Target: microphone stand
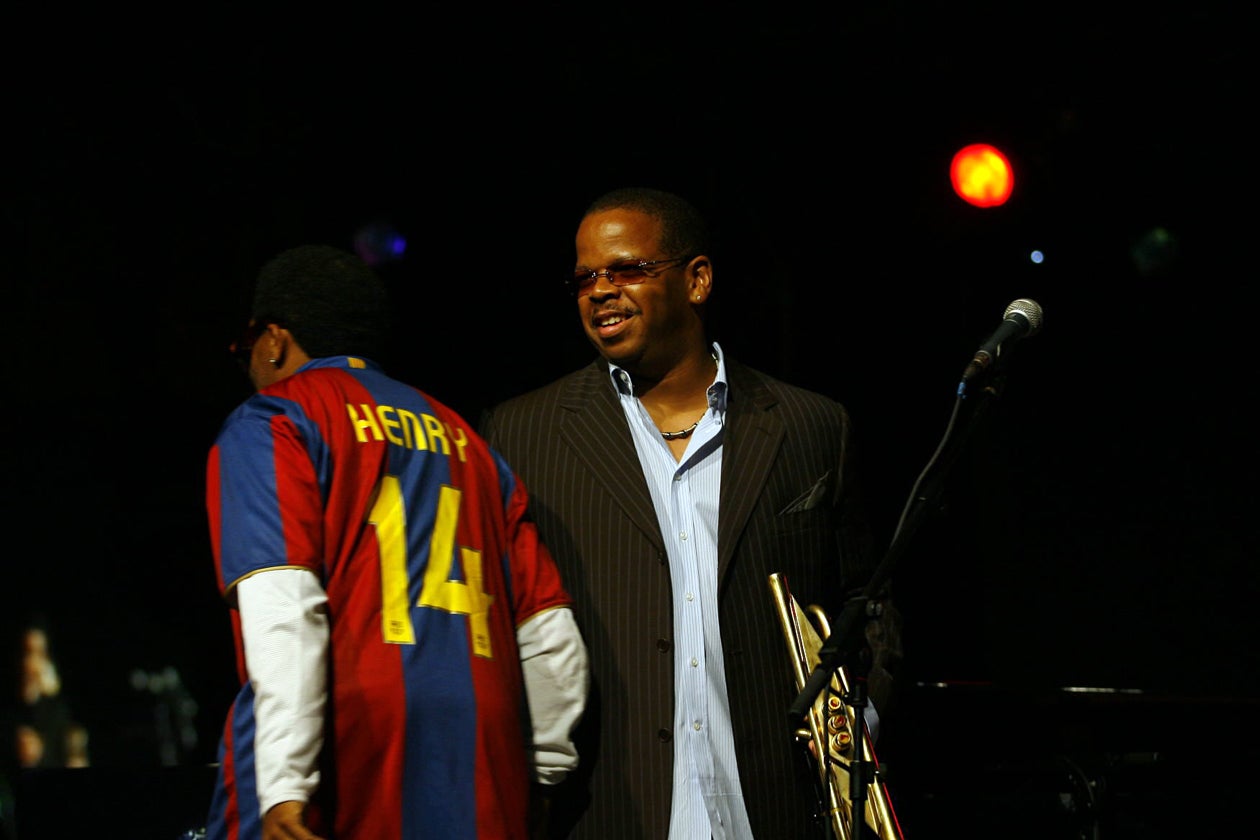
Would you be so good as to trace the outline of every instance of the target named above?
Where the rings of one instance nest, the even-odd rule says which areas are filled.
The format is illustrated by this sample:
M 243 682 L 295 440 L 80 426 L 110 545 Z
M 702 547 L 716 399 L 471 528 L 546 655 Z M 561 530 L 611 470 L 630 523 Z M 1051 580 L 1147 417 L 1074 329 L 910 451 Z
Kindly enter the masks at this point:
M 788 711 L 789 724 L 795 728 L 813 705 L 838 668 L 845 667 L 854 677 L 850 682 L 848 703 L 854 707 L 857 726 L 854 755 L 850 768 L 850 798 L 854 814 L 851 837 L 860 840 L 865 828 L 865 805 L 867 786 L 874 770 L 865 759 L 864 748 L 868 731 L 864 711 L 867 701 L 866 679 L 870 667 L 861 655 L 865 642 L 865 632 L 859 632 L 861 625 L 879 616 L 880 606 L 875 599 L 882 595 L 887 582 L 913 536 L 926 520 L 928 514 L 937 510 L 945 479 L 966 442 L 980 425 L 993 399 L 1000 396 L 1006 378 L 997 365 L 988 371 L 987 384 L 984 370 L 978 375 L 969 367 L 957 390 L 955 403 L 944 436 L 912 489 L 888 550 L 861 593 L 845 603 L 832 631 L 819 650 L 819 661 Z M 969 389 L 978 389 L 979 397 L 966 423 L 957 428 L 957 419 L 969 396 Z M 819 756 L 820 761 L 828 761 L 828 756 Z

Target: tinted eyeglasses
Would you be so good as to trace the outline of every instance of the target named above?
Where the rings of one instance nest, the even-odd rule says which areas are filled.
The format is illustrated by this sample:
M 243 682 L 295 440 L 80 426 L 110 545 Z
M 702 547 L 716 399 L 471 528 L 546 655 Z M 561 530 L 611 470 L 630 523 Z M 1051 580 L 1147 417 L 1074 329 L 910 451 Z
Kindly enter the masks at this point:
M 268 321 L 264 319 L 258 319 L 253 321 L 245 328 L 240 337 L 229 345 L 229 350 L 242 368 L 248 370 L 254 345 L 258 339 L 266 330 Z
M 589 293 L 599 277 L 607 277 L 610 283 L 619 287 L 642 283 L 650 277 L 657 276 L 666 264 L 690 261 L 690 255 L 666 259 L 626 261 L 613 264 L 600 271 L 592 270 L 576 270 L 571 278 L 565 281 L 566 287 L 575 298 Z

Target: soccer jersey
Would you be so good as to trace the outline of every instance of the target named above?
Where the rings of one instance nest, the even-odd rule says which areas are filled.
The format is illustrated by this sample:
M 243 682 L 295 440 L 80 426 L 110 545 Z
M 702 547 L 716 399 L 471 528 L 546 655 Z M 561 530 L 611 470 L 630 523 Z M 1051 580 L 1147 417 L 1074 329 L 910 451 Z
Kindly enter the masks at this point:
M 314 359 L 296 373 L 250 397 L 227 418 L 208 456 L 207 502 L 218 583 L 230 602 L 235 584 L 250 575 L 297 566 L 317 574 L 327 594 L 330 632 L 329 693 L 319 789 L 309 815 L 312 831 L 333 839 L 523 837 L 528 796 L 527 715 L 514 628 L 534 615 L 570 603 L 554 564 L 525 516 L 526 492 L 506 464 L 457 413 L 422 392 L 389 377 L 370 360 L 342 356 Z M 241 689 L 225 721 L 209 837 L 257 837 L 260 820 L 254 778 L 253 695 L 234 610 Z

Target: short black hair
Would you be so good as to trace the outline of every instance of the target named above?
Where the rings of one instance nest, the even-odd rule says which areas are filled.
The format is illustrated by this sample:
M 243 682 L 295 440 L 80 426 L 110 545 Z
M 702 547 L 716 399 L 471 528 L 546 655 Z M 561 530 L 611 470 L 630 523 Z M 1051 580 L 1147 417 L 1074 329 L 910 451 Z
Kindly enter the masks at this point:
M 672 192 L 650 187 L 623 187 L 606 192 L 591 203 L 584 213 L 584 218 L 593 213 L 613 209 L 629 209 L 644 213 L 659 220 L 662 225 L 662 236 L 661 247 L 670 254 L 680 256 L 710 255 L 710 242 L 708 226 L 702 214 L 691 202 Z
M 387 288 L 378 274 L 356 255 L 333 246 L 313 244 L 298 246 L 281 252 L 262 267 L 257 278 L 251 314 L 256 323 L 275 323 L 289 330 L 305 352 L 313 358 L 337 355 L 364 356 L 380 362 L 387 351 L 391 321 Z

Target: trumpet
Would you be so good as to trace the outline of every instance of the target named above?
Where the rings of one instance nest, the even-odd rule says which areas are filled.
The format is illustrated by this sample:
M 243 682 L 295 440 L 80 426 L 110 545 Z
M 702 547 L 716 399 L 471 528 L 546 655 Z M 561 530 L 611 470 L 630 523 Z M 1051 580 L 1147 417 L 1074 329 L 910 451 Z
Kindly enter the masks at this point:
M 795 731 L 795 738 L 816 762 L 823 806 L 836 840 L 849 840 L 855 833 L 868 834 L 880 840 L 903 840 L 880 770 L 869 734 L 859 726 L 855 708 L 844 700 L 850 693 L 849 677 L 843 666 L 835 670 L 827 690 L 820 693 L 806 715 L 807 726 Z M 813 670 L 820 662 L 820 650 L 831 631 L 826 615 L 817 605 L 810 605 L 808 616 L 789 591 L 786 580 L 779 572 L 769 575 L 769 583 L 787 644 L 797 691 L 803 690 Z M 854 829 L 854 798 L 864 799 L 864 820 L 860 829 Z M 863 796 L 854 797 L 852 775 L 869 778 Z M 865 774 L 850 774 L 857 760 L 864 762 Z M 855 738 L 854 733 L 861 731 L 862 739 Z M 818 624 L 817 630 L 810 622 L 810 617 Z

